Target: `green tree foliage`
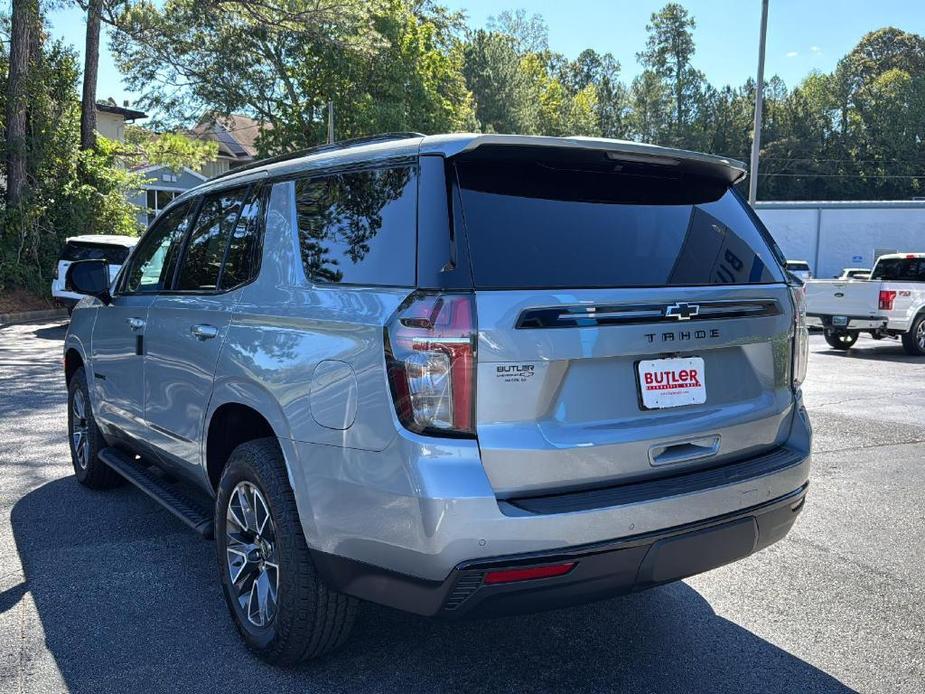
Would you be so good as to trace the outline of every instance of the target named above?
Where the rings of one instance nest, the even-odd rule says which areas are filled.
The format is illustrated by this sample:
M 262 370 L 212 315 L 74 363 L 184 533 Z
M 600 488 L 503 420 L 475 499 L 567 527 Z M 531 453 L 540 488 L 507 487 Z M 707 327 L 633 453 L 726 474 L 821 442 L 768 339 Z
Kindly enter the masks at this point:
M 652 77 L 641 82 L 640 87 L 644 89 L 637 97 L 643 100 L 655 97 L 664 103 L 649 106 L 654 111 L 668 114 L 669 118 L 664 124 L 665 131 L 662 138 L 671 144 L 684 145 L 695 139 L 699 116 L 698 109 L 702 103 L 702 92 L 705 79 L 701 72 L 692 67 L 691 63 L 695 50 L 692 32 L 695 27 L 695 21 L 682 6 L 676 3 L 669 3 L 660 11 L 652 15 L 650 24 L 645 27 L 648 34 L 645 49 L 636 55 L 641 64 L 663 83 L 660 90 L 650 90 Z
M 125 130 L 125 145 L 118 149 L 118 153 L 124 160 L 162 165 L 177 171 L 185 167 L 197 170 L 208 162 L 215 160 L 218 154 L 218 144 L 211 140 L 195 140 L 177 132 L 155 133 L 148 129 L 137 126 L 127 126 Z
M 593 108 L 597 121 L 597 129 L 601 136 L 611 138 L 626 138 L 628 134 L 628 96 L 626 88 L 620 80 L 621 64 L 609 53 L 601 54 L 591 49 L 586 49 L 580 53 L 576 59 L 570 62 L 564 61 L 560 68 L 560 78 L 571 94 L 576 95 L 584 91 L 588 99 L 591 95 L 588 88 L 593 88 L 595 104 Z
M 161 7 L 147 1 L 130 6 L 121 17 L 113 41 L 114 52 L 131 88 L 141 94 L 140 105 L 160 114 L 166 120 L 181 123 L 196 119 L 206 110 L 220 113 L 247 112 L 272 127 L 264 130 L 259 146 L 268 153 L 317 144 L 325 139 L 328 101 L 334 102 L 338 138 L 395 130 L 452 131 L 474 126 L 471 96 L 460 71 L 462 58 L 455 38 L 460 18 L 426 2 L 406 0 L 268 0 L 262 3 L 234 2 L 203 3 L 197 0 L 169 0 Z
M 488 29 L 471 32 L 463 47 L 463 75 L 474 96 L 477 120 L 482 130 L 491 132 L 554 135 L 598 135 L 619 136 L 622 132 L 624 90 L 618 81 L 619 65 L 609 53 L 602 56 L 590 49 L 573 62 L 548 49 L 548 29 L 538 14 L 529 19 L 522 10 L 516 13 L 504 12 L 488 21 Z
M 43 33 L 31 52 L 26 81 L 27 127 L 24 145 L 26 180 L 21 201 L 14 206 L 0 207 L 0 289 L 9 285 L 27 287 L 39 293 L 48 293 L 52 271 L 65 238 L 74 235 L 99 233 L 132 235 L 138 233 L 137 208 L 127 199 L 144 184 L 144 177 L 131 172 L 131 166 L 145 162 L 177 167 L 199 165 L 204 157 L 215 157 L 215 143 L 195 143 L 179 135 L 155 136 L 147 134 L 130 143 L 117 143 L 98 136 L 95 146 L 80 150 L 80 74 L 76 53 L 59 41 L 49 43 Z M 0 57 L 0 79 L 6 81 L 7 60 Z M 0 147 L 0 157 L 7 159 L 6 147 Z M 4 36 L 4 24 L 0 20 L 0 37 Z
M 127 200 L 126 193 L 140 184 L 141 180 L 116 163 L 116 146 L 102 138 L 95 149 L 79 151 L 80 103 L 77 94 L 79 75 L 75 53 L 58 41 L 35 53 L 30 65 L 28 83 L 29 127 L 26 139 L 27 184 L 22 201 L 17 206 L 0 210 L 0 287 L 11 284 L 44 292 L 65 236 L 83 233 L 136 233 L 135 208 Z
M 535 106 L 531 101 L 529 78 L 523 68 L 515 39 L 508 35 L 479 29 L 473 33 L 462 49 L 464 78 L 475 97 L 475 114 L 481 129 L 487 132 L 514 133 L 531 133 L 535 120 L 533 113 Z
M 241 111 L 268 125 L 257 144 L 265 154 L 317 144 L 325 139 L 328 101 L 335 102 L 337 138 L 396 130 L 509 132 L 625 138 L 707 151 L 747 161 L 751 142 L 755 84 L 713 86 L 695 66 L 694 17 L 673 1 L 651 16 L 637 56 L 643 70 L 627 84 L 621 80 L 621 67 L 611 54 L 588 49 L 572 59 L 551 50 L 545 20 L 522 11 L 499 13 L 482 28 L 467 29 L 463 16 L 429 0 L 104 0 L 102 20 L 114 28 L 112 49 L 131 89 L 143 95 L 141 106 L 155 112 L 164 126 L 185 126 L 210 112 L 221 116 Z M 96 147 L 79 153 L 79 70 L 72 50 L 33 30 L 38 0 L 14 0 L 13 8 L 29 10 L 30 51 L 16 53 L 17 75 L 26 67 L 27 80 L 9 80 L 12 30 L 9 17 L 0 16 L 0 77 L 7 86 L 0 95 L 0 127 L 16 135 L 17 157 L 3 150 L 4 161 L 24 173 L 21 202 L 0 211 L 0 284 L 12 281 L 45 288 L 63 236 L 96 231 L 134 233 L 136 223 L 125 193 L 141 184 L 130 168 L 143 161 L 196 167 L 214 155 L 214 146 L 129 128 L 127 144 L 100 140 Z M 925 38 L 890 26 L 867 33 L 830 73 L 814 72 L 790 89 L 774 76 L 766 84 L 759 199 L 851 199 L 904 198 L 925 195 Z

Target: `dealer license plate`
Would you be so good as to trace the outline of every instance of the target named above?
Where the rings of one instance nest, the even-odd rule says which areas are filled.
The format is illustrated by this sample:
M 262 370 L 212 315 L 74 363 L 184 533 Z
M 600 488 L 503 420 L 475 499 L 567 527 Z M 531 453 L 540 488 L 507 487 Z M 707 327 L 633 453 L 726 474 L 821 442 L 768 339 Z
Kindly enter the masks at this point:
M 642 403 L 646 409 L 660 409 L 695 404 L 703 404 L 706 400 L 706 394 L 704 372 L 704 360 L 698 356 L 686 358 L 672 358 L 640 361 L 638 365 L 639 384 Z

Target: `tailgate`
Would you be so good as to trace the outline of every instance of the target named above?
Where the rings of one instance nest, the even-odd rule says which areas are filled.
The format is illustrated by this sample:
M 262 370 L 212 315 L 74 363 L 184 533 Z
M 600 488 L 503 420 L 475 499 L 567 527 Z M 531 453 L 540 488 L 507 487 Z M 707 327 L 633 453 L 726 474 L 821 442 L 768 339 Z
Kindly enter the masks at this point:
M 794 305 L 780 264 L 762 227 L 725 180 L 687 170 L 678 160 L 642 161 L 609 152 L 572 152 L 482 148 L 456 161 L 456 175 L 477 308 L 478 332 L 476 426 L 483 465 L 498 496 L 551 493 L 665 475 L 735 460 L 779 445 L 788 434 L 794 396 L 790 387 Z
M 574 488 L 639 478 L 675 469 L 717 464 L 779 445 L 787 436 L 793 396 L 789 386 L 792 321 L 788 287 L 768 285 L 754 288 L 702 287 L 680 291 L 676 288 L 633 290 L 575 290 L 567 292 L 482 291 L 476 294 L 479 324 L 477 429 L 483 464 L 499 496 Z M 639 362 L 667 358 L 702 358 L 704 402 L 660 409 L 646 409 L 641 398 Z M 698 307 L 698 316 L 682 321 L 663 314 L 681 296 Z
M 807 314 L 811 316 L 825 316 L 840 315 L 854 317 L 878 317 L 878 301 L 881 282 L 869 280 L 813 280 L 806 283 Z

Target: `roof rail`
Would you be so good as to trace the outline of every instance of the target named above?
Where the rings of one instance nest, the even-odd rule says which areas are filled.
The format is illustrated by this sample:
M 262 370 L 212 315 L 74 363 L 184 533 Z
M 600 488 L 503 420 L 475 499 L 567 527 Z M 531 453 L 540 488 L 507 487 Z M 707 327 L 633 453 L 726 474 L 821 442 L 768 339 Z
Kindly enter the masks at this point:
M 215 176 L 209 180 L 215 180 L 235 174 L 244 172 L 267 165 L 291 160 L 328 151 L 334 151 L 360 145 L 396 140 L 423 137 L 423 133 L 408 131 L 398 131 L 348 139 L 297 150 L 256 161 L 242 166 L 236 167 Z

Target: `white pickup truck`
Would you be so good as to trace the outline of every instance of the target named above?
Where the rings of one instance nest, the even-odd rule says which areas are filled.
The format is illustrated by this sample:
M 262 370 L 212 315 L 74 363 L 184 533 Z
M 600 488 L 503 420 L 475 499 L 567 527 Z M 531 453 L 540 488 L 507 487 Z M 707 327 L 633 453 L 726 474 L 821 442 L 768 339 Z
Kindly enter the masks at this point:
M 806 283 L 807 325 L 824 329 L 826 342 L 835 349 L 847 350 L 855 343 L 860 332 L 867 332 L 876 339 L 900 337 L 904 348 L 909 355 L 925 356 L 925 253 L 898 253 L 879 257 L 868 280 L 811 280 Z

